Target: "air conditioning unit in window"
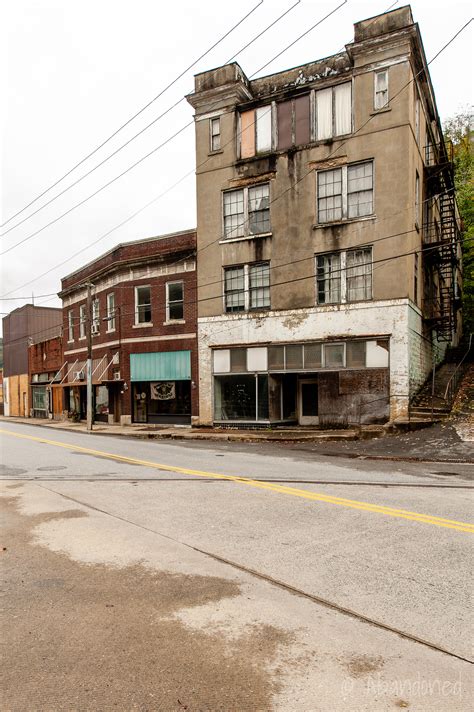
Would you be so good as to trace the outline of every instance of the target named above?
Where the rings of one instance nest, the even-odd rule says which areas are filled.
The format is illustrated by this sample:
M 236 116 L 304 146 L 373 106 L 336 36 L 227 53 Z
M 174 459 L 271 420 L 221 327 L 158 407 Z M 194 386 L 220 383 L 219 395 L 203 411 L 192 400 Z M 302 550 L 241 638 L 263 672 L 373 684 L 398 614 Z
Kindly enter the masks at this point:
M 122 380 L 121 379 L 121 376 L 120 371 L 117 371 L 113 373 L 113 380 L 118 381 Z
M 100 329 L 99 324 L 93 323 L 91 327 L 91 331 L 92 335 L 96 335 L 100 333 Z
M 83 370 L 79 371 L 75 371 L 74 374 L 74 380 L 77 381 L 75 380 L 81 381 L 85 379 L 85 374 Z

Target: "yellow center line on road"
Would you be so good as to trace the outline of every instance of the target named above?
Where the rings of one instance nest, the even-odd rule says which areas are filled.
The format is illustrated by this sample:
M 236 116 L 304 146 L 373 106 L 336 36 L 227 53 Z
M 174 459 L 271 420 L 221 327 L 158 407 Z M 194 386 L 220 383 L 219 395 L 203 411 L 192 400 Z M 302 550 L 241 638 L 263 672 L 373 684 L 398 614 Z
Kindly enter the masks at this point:
M 75 445 L 0 429 L 0 433 L 23 439 L 29 440 L 105 458 L 125 463 L 147 467 L 162 471 L 173 472 L 186 475 L 233 481 L 239 484 L 314 501 L 336 505 L 358 510 L 380 514 L 470 533 L 474 533 L 474 524 L 444 518 L 433 515 L 428 515 L 411 511 L 318 493 L 303 489 L 269 482 L 261 482 L 246 476 L 228 475 L 159 463 L 116 454 Z

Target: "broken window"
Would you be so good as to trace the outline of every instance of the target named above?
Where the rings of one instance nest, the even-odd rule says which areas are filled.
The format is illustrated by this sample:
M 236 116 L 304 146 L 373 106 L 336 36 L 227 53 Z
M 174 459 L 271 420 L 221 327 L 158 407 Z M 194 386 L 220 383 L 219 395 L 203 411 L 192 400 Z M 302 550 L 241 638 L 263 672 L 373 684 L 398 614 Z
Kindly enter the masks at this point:
M 237 190 L 225 191 L 223 195 L 223 220 L 224 238 L 228 239 L 263 234 L 270 232 L 270 192 L 269 183 L 262 183 L 257 185 Z
M 342 303 L 372 299 L 372 246 L 359 249 L 316 255 L 316 282 L 317 304 Z
M 240 113 L 240 154 L 241 158 L 249 158 L 258 153 L 268 152 L 272 150 L 272 104 L 267 105 L 246 111 Z
M 331 254 L 317 255 L 317 300 L 319 304 L 339 303 L 341 300 L 341 286 L 340 253 L 335 253 Z
M 269 262 L 260 263 L 226 268 L 224 274 L 224 288 L 225 312 L 244 311 L 262 309 L 266 309 L 270 307 L 270 266 Z
M 230 368 L 231 372 L 247 372 L 247 348 L 234 348 L 230 350 Z
M 318 192 L 317 201 L 318 223 L 325 223 L 368 216 L 374 212 L 373 169 L 373 161 L 367 161 L 362 163 L 347 165 L 334 169 L 317 172 L 317 188 Z
M 225 269 L 224 280 L 225 306 L 225 312 L 236 312 L 245 310 L 245 288 L 244 267 L 238 267 L 236 268 L 229 268 Z

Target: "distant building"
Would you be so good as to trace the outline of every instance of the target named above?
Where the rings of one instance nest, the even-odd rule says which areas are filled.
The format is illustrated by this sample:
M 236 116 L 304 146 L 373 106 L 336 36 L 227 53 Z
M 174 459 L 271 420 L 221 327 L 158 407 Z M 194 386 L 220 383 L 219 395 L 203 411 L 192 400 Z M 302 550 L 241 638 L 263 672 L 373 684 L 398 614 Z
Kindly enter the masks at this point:
M 61 390 L 53 387 L 59 384 L 61 379 L 61 374 L 64 369 L 63 352 L 63 340 L 61 336 L 29 345 L 28 350 L 28 369 L 30 389 L 30 399 L 32 415 L 36 418 L 53 418 L 60 419 L 63 411 L 63 405 L 61 395 Z
M 378 422 L 408 417 L 411 399 L 429 375 L 434 361 L 442 359 L 447 344 L 458 340 L 461 324 L 459 309 L 460 271 L 459 226 L 449 148 L 445 145 L 420 33 L 408 6 L 354 24 L 354 40 L 339 54 L 251 81 L 236 62 L 195 75 L 195 91 L 186 98 L 195 109 L 198 261 L 198 327 L 201 424 L 336 424 Z
M 62 328 L 62 309 L 45 307 L 28 304 L 13 311 L 3 318 L 4 372 L 4 414 L 10 416 L 30 417 L 32 407 L 28 369 L 28 349 L 29 345 L 60 335 Z
M 196 323 L 196 236 L 194 229 L 121 244 L 64 278 L 60 295 L 63 304 L 64 364 L 59 385 L 53 385 L 53 391 L 61 388 L 64 412 L 76 418 L 86 418 L 86 387 L 87 329 L 86 282 L 92 282 L 92 305 L 93 407 L 95 420 L 120 423 L 185 424 L 197 418 L 198 410 Z

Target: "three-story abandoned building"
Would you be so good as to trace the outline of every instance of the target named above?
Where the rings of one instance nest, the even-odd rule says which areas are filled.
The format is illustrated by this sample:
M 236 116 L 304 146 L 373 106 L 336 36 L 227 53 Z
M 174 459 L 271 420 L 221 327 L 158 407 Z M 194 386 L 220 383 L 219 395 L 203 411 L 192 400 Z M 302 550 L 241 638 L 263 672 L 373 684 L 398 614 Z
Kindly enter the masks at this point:
M 187 98 L 195 110 L 196 143 L 198 332 L 201 424 L 343 423 L 393 420 L 408 415 L 410 399 L 429 374 L 434 359 L 441 359 L 445 344 L 456 338 L 460 326 L 455 303 L 458 292 L 458 229 L 452 174 L 419 30 L 408 6 L 354 24 L 354 40 L 339 54 L 289 70 L 250 81 L 236 62 L 195 76 L 195 91 Z

